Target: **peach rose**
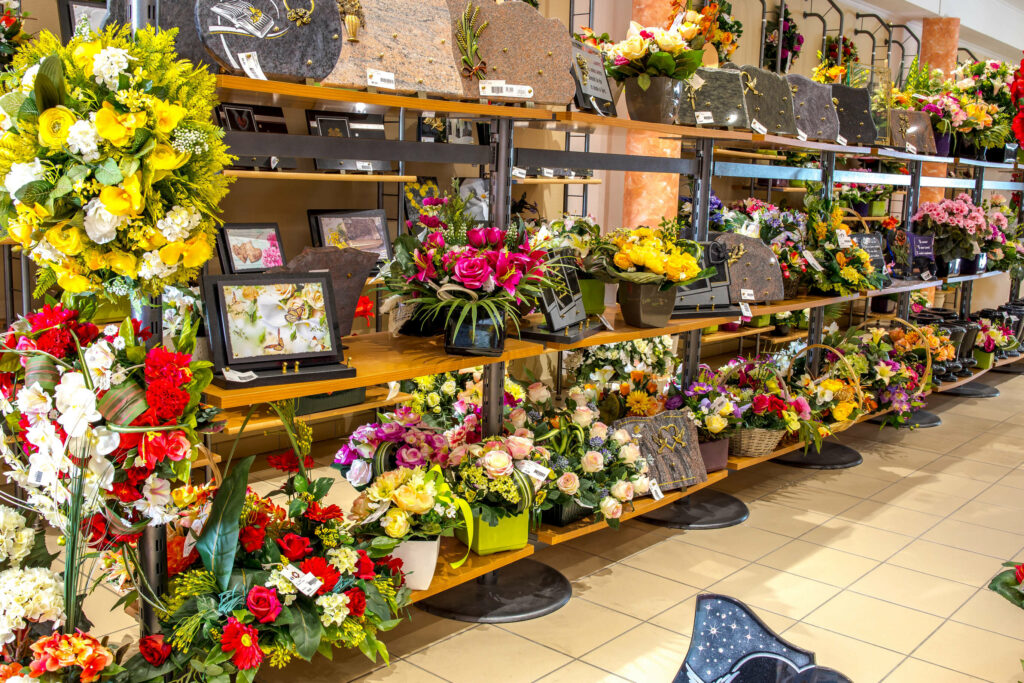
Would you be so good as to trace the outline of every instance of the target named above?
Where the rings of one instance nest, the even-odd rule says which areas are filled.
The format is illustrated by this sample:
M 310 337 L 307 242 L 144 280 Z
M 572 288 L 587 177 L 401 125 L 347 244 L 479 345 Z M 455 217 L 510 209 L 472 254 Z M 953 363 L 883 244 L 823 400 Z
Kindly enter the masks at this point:
M 610 490 L 611 495 L 620 501 L 624 502 L 631 501 L 634 495 L 634 487 L 631 482 L 624 480 L 620 480 L 613 485 Z
M 571 472 L 566 472 L 560 477 L 558 479 L 556 483 L 559 490 L 563 493 L 570 496 L 575 495 L 579 489 L 579 479 L 577 475 Z
M 527 438 L 519 436 L 510 436 L 506 441 L 506 446 L 509 452 L 515 460 L 521 460 L 527 458 L 533 449 L 533 441 Z
M 634 464 L 640 457 L 640 449 L 635 443 L 629 443 L 621 447 L 619 454 L 619 458 L 628 464 Z
M 601 453 L 594 451 L 588 451 L 583 456 L 581 460 L 581 464 L 584 471 L 588 473 L 594 473 L 600 471 L 604 468 L 604 457 Z
M 617 519 L 621 517 L 622 511 L 622 504 L 614 498 L 609 496 L 604 498 L 600 503 L 600 510 L 605 517 L 609 519 Z
M 526 412 L 523 408 L 519 407 L 511 411 L 508 418 L 514 429 L 518 430 L 525 427 L 527 417 Z
M 480 464 L 489 478 L 494 479 L 510 475 L 513 469 L 513 459 L 511 455 L 504 451 L 494 450 L 485 454 L 481 460 Z
M 403 510 L 409 513 L 423 515 L 434 507 L 434 497 L 425 490 L 415 488 L 407 484 L 399 487 L 394 493 L 391 498 L 396 505 Z
M 583 428 L 590 426 L 594 419 L 595 415 L 591 409 L 585 406 L 580 406 L 574 410 L 572 418 L 573 422 Z
M 624 429 L 617 429 L 612 435 L 612 439 L 621 445 L 630 443 L 632 440 L 632 438 L 628 431 Z
M 606 441 L 608 434 L 608 426 L 604 423 L 596 420 L 591 426 L 591 437 L 595 437 Z
M 527 391 L 527 395 L 530 401 L 536 403 L 545 403 L 551 399 L 551 391 L 541 382 L 536 382 L 528 386 Z

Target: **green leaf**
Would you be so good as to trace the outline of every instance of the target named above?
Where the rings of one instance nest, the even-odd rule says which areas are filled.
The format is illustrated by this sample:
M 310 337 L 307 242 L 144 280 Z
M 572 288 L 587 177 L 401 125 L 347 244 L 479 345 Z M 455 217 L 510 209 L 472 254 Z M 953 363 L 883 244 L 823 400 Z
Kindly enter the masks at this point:
M 322 625 L 316 610 L 295 609 L 294 613 L 295 619 L 289 626 L 289 633 L 295 643 L 297 654 L 305 660 L 311 659 L 319 647 L 322 635 Z
M 17 118 L 21 120 L 35 121 L 39 114 L 40 113 L 34 98 L 25 98 L 18 113 Z
M 236 677 L 236 683 L 252 683 L 257 672 L 258 668 L 255 667 L 250 669 L 240 670 Z
M 669 75 L 674 73 L 676 69 L 676 61 L 669 52 L 657 52 L 650 55 L 647 62 L 649 74 L 651 68 L 655 69 L 659 74 Z
M 124 178 L 116 162 L 112 159 L 108 158 L 94 170 L 94 175 L 97 181 L 104 185 L 113 186 L 121 183 Z
M 1019 584 L 1016 580 L 1014 569 L 1010 569 L 999 574 L 994 578 L 989 585 L 990 589 L 1004 597 L 1018 607 L 1024 608 L 1024 592 L 1020 591 Z
M 20 201 L 29 206 L 46 202 L 52 188 L 51 184 L 43 180 L 35 180 L 24 185 L 15 193 L 15 197 Z
M 20 92 L 11 92 L 0 97 L 0 107 L 7 116 L 13 120 L 16 120 L 21 110 L 22 105 L 26 99 L 25 95 Z
M 296 519 L 302 516 L 308 508 L 308 502 L 299 498 L 294 498 L 289 503 L 288 513 L 290 518 Z
M 637 83 L 642 91 L 647 91 L 651 84 L 651 78 L 649 74 L 645 73 L 641 73 L 637 78 Z
M 196 548 L 206 568 L 214 574 L 221 590 L 226 590 L 231 577 L 238 545 L 239 527 L 239 520 L 245 497 L 249 471 L 255 456 L 251 456 L 240 463 L 226 476 L 214 498 L 209 518 L 197 543 Z
M 323 640 L 318 647 L 317 652 L 330 661 L 333 661 L 333 646 L 329 641 Z
M 91 169 L 87 166 L 81 164 L 77 164 L 70 169 L 67 173 L 67 177 L 73 182 L 77 182 L 86 179 L 91 172 Z
M 73 191 L 73 185 L 71 180 L 70 180 L 67 175 L 60 177 L 50 194 L 50 198 L 53 199 L 61 197 Z
M 126 178 L 131 176 L 138 170 L 140 163 L 137 158 L 123 158 L 118 167 L 121 175 Z
M 56 54 L 52 54 L 44 59 L 37 73 L 34 89 L 35 104 L 40 112 L 63 104 L 65 95 L 63 67 L 60 56 Z

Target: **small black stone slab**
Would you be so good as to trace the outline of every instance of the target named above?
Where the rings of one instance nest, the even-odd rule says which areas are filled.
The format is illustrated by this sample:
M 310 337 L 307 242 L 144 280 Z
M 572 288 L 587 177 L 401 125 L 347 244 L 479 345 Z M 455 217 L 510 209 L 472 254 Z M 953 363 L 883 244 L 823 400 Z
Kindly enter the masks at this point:
M 871 101 L 870 94 L 866 88 L 855 88 L 834 83 L 831 88 L 837 111 L 840 127 L 840 135 L 845 138 L 848 145 L 870 145 L 876 141 L 878 133 L 871 111 Z
M 805 76 L 790 73 L 786 78 L 793 94 L 796 129 L 805 133 L 810 139 L 822 141 L 834 141 L 840 132 L 839 120 L 829 85 L 815 82 Z

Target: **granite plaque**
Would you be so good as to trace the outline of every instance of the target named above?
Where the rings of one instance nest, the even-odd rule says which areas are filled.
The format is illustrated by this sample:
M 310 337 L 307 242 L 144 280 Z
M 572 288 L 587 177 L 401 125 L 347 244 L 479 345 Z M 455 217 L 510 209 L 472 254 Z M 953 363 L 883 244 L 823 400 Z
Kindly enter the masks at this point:
M 604 59 L 602 53 L 595 47 L 577 40 L 572 40 L 572 73 L 576 87 L 575 104 L 580 110 L 593 112 L 605 116 L 616 116 L 614 99 L 604 67 Z
M 729 255 L 725 245 L 717 242 L 703 243 L 702 268 L 715 268 L 714 275 L 679 287 L 672 318 L 686 318 L 713 315 L 739 315 L 740 311 L 739 307 L 731 302 L 729 288 L 730 282 Z
M 174 28 L 179 29 L 175 41 L 176 49 L 179 56 L 189 60 L 196 64 L 208 64 L 212 73 L 217 73 L 219 69 L 204 46 L 197 30 L 195 18 L 195 0 L 179 0 L 172 2 L 159 2 L 157 8 L 158 15 L 157 24 L 161 29 L 168 30 Z M 121 3 L 127 0 L 116 0 Z
M 860 233 L 851 235 L 852 240 L 862 249 L 868 253 L 872 265 L 880 272 L 885 272 L 886 268 L 885 247 L 882 235 L 875 233 Z
M 914 153 L 932 155 L 936 154 L 936 144 L 930 116 L 927 112 L 898 109 L 888 109 L 888 127 L 891 145 L 898 149 Z
M 341 20 L 336 3 L 311 0 L 291 0 L 287 8 L 284 0 L 195 0 L 195 21 L 202 43 L 221 66 L 232 73 L 245 74 L 251 78 L 283 80 L 322 79 L 335 67 L 342 53 Z
M 649 465 L 648 477 L 657 482 L 664 492 L 688 487 L 707 481 L 707 473 L 700 455 L 696 428 L 688 411 L 675 410 L 664 412 L 653 417 L 627 417 L 613 423 L 612 429 L 625 428 L 639 445 L 642 457 L 646 458 Z
M 783 278 L 778 259 L 769 247 L 758 238 L 747 237 L 733 233 L 723 233 L 715 237 L 715 241 L 723 245 L 729 254 L 728 259 L 730 282 L 729 290 L 731 301 L 737 303 L 752 303 L 783 300 Z
M 682 125 L 745 129 L 749 127 L 748 117 L 744 101 L 744 89 L 742 72 L 728 69 L 700 67 L 693 77 L 683 82 L 683 97 L 680 99 L 676 122 Z
M 751 66 L 742 66 L 741 72 L 744 100 L 750 128 L 759 133 L 789 135 L 797 135 L 792 95 L 788 82 L 778 74 Z
M 847 140 L 848 145 L 870 145 L 876 141 L 878 133 L 871 112 L 871 99 L 867 88 L 855 88 L 834 83 L 831 87 L 833 100 L 836 106 L 840 127 L 840 135 Z
M 802 75 L 790 74 L 785 77 L 789 83 L 793 96 L 796 128 L 807 135 L 809 139 L 832 142 L 836 139 L 840 132 L 838 115 L 832 99 L 831 89 L 828 85 L 815 82 Z
M 461 96 L 467 99 L 485 98 L 492 101 L 521 102 L 528 101 L 539 104 L 566 105 L 573 100 L 576 91 L 572 71 L 572 38 L 566 26 L 559 19 L 548 19 L 526 2 L 501 2 L 497 0 L 447 0 L 451 21 L 448 44 L 451 48 L 451 61 L 460 68 Z M 479 36 L 479 57 L 486 71 L 472 69 L 461 62 L 462 55 L 456 42 L 456 32 L 468 5 L 479 7 L 478 26 L 487 21 L 487 26 Z M 481 95 L 480 80 L 501 81 L 510 86 L 524 86 L 533 90 L 529 98 L 495 94 Z

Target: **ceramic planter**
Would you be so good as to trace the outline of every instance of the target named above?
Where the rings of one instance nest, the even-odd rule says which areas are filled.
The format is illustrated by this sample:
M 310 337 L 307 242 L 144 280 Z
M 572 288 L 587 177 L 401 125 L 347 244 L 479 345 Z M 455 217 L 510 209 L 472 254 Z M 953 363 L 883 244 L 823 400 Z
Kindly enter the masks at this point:
M 771 323 L 771 315 L 769 314 L 753 316 L 747 326 L 753 328 L 761 328 L 769 326 Z
M 456 528 L 455 533 L 456 538 L 466 545 L 477 555 L 486 555 L 511 550 L 521 549 L 528 543 L 529 527 L 529 512 L 525 511 L 517 515 L 502 517 L 496 526 L 491 526 L 481 521 L 478 513 L 474 510 L 474 523 L 473 536 L 470 540 L 466 528 Z
M 962 259 L 957 258 L 957 259 L 946 260 L 939 256 L 935 256 L 935 260 L 937 268 L 937 277 L 945 277 L 959 275 L 961 271 L 961 267 Z
M 600 315 L 604 313 L 605 307 L 605 298 L 606 282 L 592 278 L 580 278 L 579 283 L 583 300 L 584 308 L 587 315 Z
M 641 328 L 658 328 L 667 326 L 675 305 L 676 295 L 676 287 L 663 291 L 658 284 L 645 284 L 641 285 L 629 282 L 620 282 L 618 289 L 618 300 L 624 321 L 631 326 Z
M 573 499 L 567 504 L 558 504 L 542 512 L 542 521 L 547 524 L 560 527 L 564 527 L 582 519 L 593 513 L 592 509 L 584 507 Z
M 719 330 L 719 325 L 712 325 L 702 329 L 702 334 L 713 334 Z
M 433 540 L 408 540 L 399 544 L 392 553 L 392 557 L 402 559 L 407 585 L 413 590 L 427 590 L 430 586 L 435 573 L 440 545 L 440 537 Z
M 861 216 L 869 216 L 870 205 L 866 202 L 852 202 L 851 205 L 851 209 L 855 212 Z
M 977 369 L 991 369 L 993 366 L 995 356 L 995 352 L 986 352 L 980 349 L 976 348 L 973 351 L 973 355 L 977 363 Z
M 869 211 L 868 215 L 871 217 L 882 217 L 887 215 L 888 204 L 888 200 L 878 200 L 870 203 L 869 206 Z
M 987 254 L 979 254 L 969 261 L 965 259 L 961 261 L 960 274 L 973 274 L 984 273 L 986 269 L 988 261 Z
M 773 332 L 771 333 L 775 336 L 782 337 L 790 335 L 792 332 L 792 325 L 788 323 L 777 323 Z
M 722 470 L 726 468 L 728 463 L 729 447 L 729 438 L 705 442 L 699 442 L 700 453 L 704 463 L 706 471 L 709 473 Z
M 738 331 L 742 326 L 742 322 L 730 322 L 719 325 L 721 330 L 727 332 L 734 332 Z
M 503 353 L 507 329 L 505 320 L 494 321 L 482 307 L 478 312 L 475 326 L 468 315 L 462 322 L 461 326 L 457 325 L 458 321 L 458 312 L 454 313 L 445 326 L 445 341 L 444 345 L 446 353 L 453 355 L 472 356 L 499 356 Z
M 629 78 L 625 85 L 625 95 L 627 108 L 630 119 L 652 123 L 669 124 L 674 123 L 682 94 L 682 81 L 667 77 L 652 77 L 649 88 L 645 91 L 641 89 L 636 78 Z

